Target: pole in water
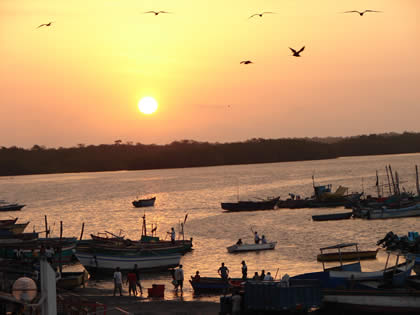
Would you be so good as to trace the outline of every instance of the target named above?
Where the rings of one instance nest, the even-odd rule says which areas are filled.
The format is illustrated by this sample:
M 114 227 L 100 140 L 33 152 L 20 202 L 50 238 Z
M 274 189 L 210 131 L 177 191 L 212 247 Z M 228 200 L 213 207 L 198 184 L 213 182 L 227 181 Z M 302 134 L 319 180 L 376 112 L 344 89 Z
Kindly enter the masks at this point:
M 82 240 L 84 229 L 84 223 L 83 221 L 82 226 L 81 232 L 79 240 Z

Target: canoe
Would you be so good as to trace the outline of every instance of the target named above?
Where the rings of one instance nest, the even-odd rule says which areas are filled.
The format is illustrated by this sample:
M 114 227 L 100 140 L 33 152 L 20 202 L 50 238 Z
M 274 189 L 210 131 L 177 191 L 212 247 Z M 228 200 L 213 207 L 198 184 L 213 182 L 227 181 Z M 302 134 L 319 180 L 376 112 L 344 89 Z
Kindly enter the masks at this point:
M 114 271 L 117 266 L 123 271 L 132 270 L 135 264 L 137 264 L 139 270 L 152 270 L 167 269 L 171 267 L 175 267 L 179 265 L 182 256 L 179 254 L 157 255 L 158 254 L 150 255 L 137 254 L 129 255 L 120 255 L 98 254 L 91 252 L 81 252 L 76 249 L 76 256 L 82 265 L 89 271 Z
M 63 272 L 61 273 L 61 277 L 58 281 L 57 279 L 56 285 L 57 287 L 62 289 L 71 290 L 79 287 L 82 286 L 84 287 L 89 278 L 89 273 L 85 270 L 81 272 Z
M 338 252 L 330 253 L 326 253 L 318 254 L 317 256 L 317 260 L 321 262 L 324 261 L 324 262 L 331 261 L 340 261 L 340 259 L 343 261 L 348 261 L 362 259 L 376 259 L 377 253 L 379 249 L 375 249 L 377 250 L 369 251 L 360 251 L 354 252 L 356 251 L 336 253 Z
M 269 242 L 265 244 L 245 244 L 237 245 L 237 244 L 227 247 L 228 252 L 231 253 L 235 252 L 254 251 L 267 250 L 274 249 L 277 243 L 278 242 Z
M 281 197 L 277 197 L 271 199 L 259 201 L 239 201 L 235 203 L 221 203 L 221 208 L 225 210 L 234 212 L 235 211 L 247 211 L 266 210 L 270 210 L 274 209 L 276 205 L 280 198 Z
M 6 204 L 4 205 L 0 205 L 0 211 L 18 211 L 22 209 L 25 205 L 15 204 Z
M 338 213 L 330 214 L 314 215 L 312 216 L 312 220 L 315 221 L 319 221 L 338 220 L 350 219 L 353 214 L 353 212 L 348 212 L 346 213 Z
M 18 219 L 19 218 L 14 218 L 16 219 L 10 219 L 0 220 L 0 227 L 6 225 L 10 225 L 15 224 Z
M 145 199 L 141 199 L 133 201 L 132 203 L 134 207 L 145 207 L 154 206 L 154 205 L 156 198 L 157 197 L 152 197 L 154 198 Z

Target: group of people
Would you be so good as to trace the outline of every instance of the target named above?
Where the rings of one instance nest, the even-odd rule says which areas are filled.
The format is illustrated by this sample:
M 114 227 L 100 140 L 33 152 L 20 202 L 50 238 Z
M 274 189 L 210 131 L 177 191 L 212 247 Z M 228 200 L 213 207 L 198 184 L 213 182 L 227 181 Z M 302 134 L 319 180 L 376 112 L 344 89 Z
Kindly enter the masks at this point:
M 129 295 L 130 297 L 132 293 L 134 295 L 132 296 L 137 296 L 137 285 L 139 288 L 140 293 L 142 296 L 143 292 L 142 287 L 140 281 L 140 272 L 139 272 L 137 264 L 134 264 L 134 269 L 127 274 L 127 277 L 126 284 L 128 284 L 129 291 Z M 122 291 L 123 279 L 122 274 L 119 267 L 117 267 L 115 272 L 114 273 L 113 277 L 114 283 L 114 290 L 113 295 L 115 296 L 116 292 L 119 291 L 121 297 L 122 295 Z
M 267 244 L 267 239 L 266 241 L 265 235 L 259 236 L 257 231 L 255 231 L 254 234 L 254 240 L 255 244 Z M 242 245 L 243 243 L 241 238 L 240 237 L 236 243 L 236 245 Z
M 260 276 L 257 271 L 255 273 L 252 279 L 252 280 L 263 281 L 273 281 L 274 279 L 269 271 L 266 275 L 264 270 L 262 270 Z M 222 261 L 221 266 L 218 270 L 218 273 L 222 279 L 227 281 L 229 276 L 229 270 Z M 243 260 L 241 263 L 242 280 L 247 280 L 248 278 L 247 266 L 245 261 Z M 198 270 L 196 274 L 199 278 Z

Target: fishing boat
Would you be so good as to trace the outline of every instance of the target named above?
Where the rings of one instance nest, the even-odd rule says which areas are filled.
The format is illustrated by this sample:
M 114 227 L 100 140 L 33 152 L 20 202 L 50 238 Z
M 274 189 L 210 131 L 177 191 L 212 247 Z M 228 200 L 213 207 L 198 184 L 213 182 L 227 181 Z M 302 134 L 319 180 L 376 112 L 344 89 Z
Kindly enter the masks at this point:
M 349 219 L 352 217 L 353 213 L 354 212 L 347 212 L 345 213 L 338 213 L 330 214 L 314 215 L 312 216 L 312 220 L 315 221 L 320 221 L 339 220 Z
M 149 207 L 154 206 L 154 205 L 156 198 L 157 197 L 151 197 L 153 198 L 143 199 L 134 200 L 132 203 L 134 207 Z
M 77 288 L 81 286 L 85 287 L 85 285 L 87 282 L 89 278 L 89 273 L 85 270 L 81 272 L 64 272 L 60 273 L 60 278 L 57 280 L 56 285 L 57 287 L 62 289 L 71 290 Z
M 5 225 L 0 226 L 0 235 L 15 235 L 23 233 L 23 232 L 28 225 L 30 223 L 28 222 L 24 223 L 16 223 Z
M 180 254 L 168 254 L 160 255 L 156 253 L 142 254 L 124 254 L 116 255 L 101 253 L 87 252 L 83 252 L 76 250 L 76 256 L 81 264 L 89 271 L 95 272 L 100 271 L 113 271 L 118 267 L 123 271 L 132 270 L 135 264 L 137 264 L 139 270 L 151 270 L 166 269 L 178 266 L 180 262 L 181 256 Z
M 389 208 L 385 207 L 385 206 L 380 209 L 367 209 L 366 215 L 365 218 L 370 220 L 377 219 L 387 219 L 394 218 L 411 217 L 420 216 L 420 202 L 419 202 L 415 204 L 407 207 L 399 208 Z
M 11 225 L 15 224 L 18 219 L 19 218 L 14 218 L 16 219 L 10 219 L 0 220 L 0 229 L 1 227 L 2 226 Z
M 222 209 L 233 212 L 236 211 L 247 211 L 266 210 L 270 210 L 274 209 L 276 205 L 280 198 L 281 197 L 274 197 L 276 198 L 265 199 L 267 200 L 255 201 L 239 201 L 235 203 L 221 203 L 221 205 Z
M 221 292 L 227 292 L 236 287 L 240 286 L 244 281 L 239 278 L 232 278 L 227 280 L 227 281 L 218 277 L 200 277 L 198 280 L 194 279 L 189 280 L 190 283 L 193 289 L 195 294 L 204 293 L 215 293 L 217 294 Z
M 14 203 L 10 204 L 4 201 L 0 201 L 0 211 L 18 211 L 22 209 L 25 205 Z
M 246 243 L 238 245 L 239 244 L 235 244 L 231 246 L 228 246 L 227 249 L 229 253 L 239 252 L 250 251 L 257 251 L 274 249 L 277 243 L 278 242 L 268 242 L 264 244 L 261 243 L 257 244 L 246 244 Z

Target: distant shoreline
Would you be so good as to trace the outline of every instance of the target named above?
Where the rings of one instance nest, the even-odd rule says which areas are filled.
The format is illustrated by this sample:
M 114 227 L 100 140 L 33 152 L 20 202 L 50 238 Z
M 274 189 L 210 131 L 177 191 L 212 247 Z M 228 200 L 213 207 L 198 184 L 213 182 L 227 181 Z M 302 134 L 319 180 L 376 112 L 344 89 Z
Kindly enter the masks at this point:
M 412 133 L 406 132 L 401 134 L 381 134 L 365 135 L 347 138 L 306 138 L 284 139 L 253 139 L 242 142 L 226 143 L 212 143 L 189 140 L 176 141 L 166 145 L 151 145 L 124 143 L 118 140 L 113 144 L 91 145 L 87 146 L 83 145 L 69 148 L 47 148 L 37 145 L 29 149 L 14 147 L 0 147 L 0 176 L 11 176 L 44 174 L 142 170 L 183 168 L 287 162 L 333 159 L 341 157 L 379 155 L 420 153 L 420 133 Z

